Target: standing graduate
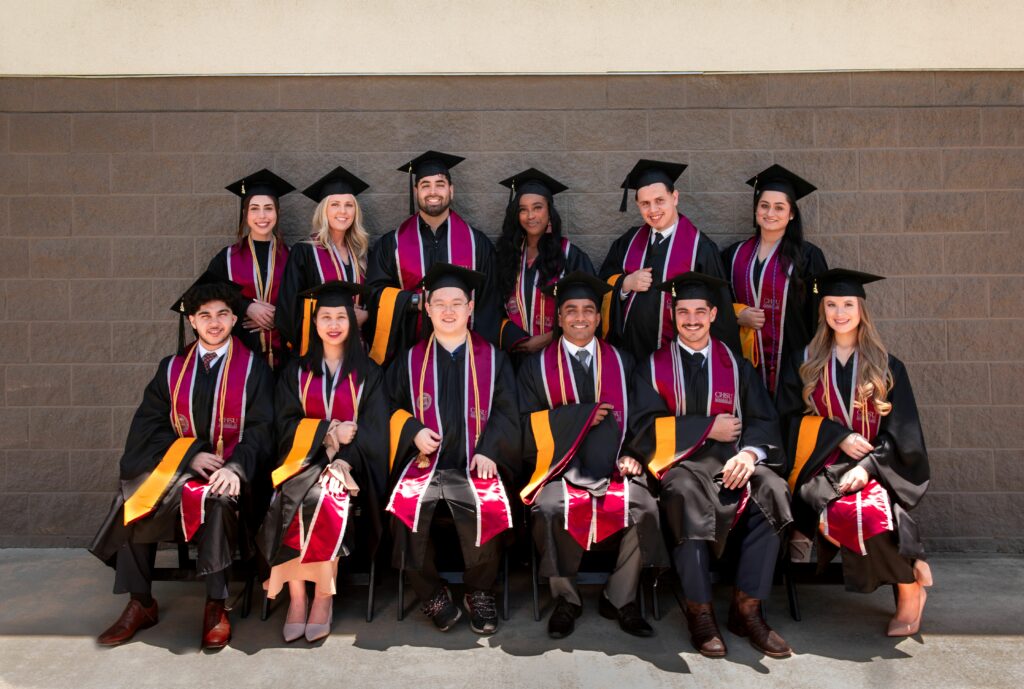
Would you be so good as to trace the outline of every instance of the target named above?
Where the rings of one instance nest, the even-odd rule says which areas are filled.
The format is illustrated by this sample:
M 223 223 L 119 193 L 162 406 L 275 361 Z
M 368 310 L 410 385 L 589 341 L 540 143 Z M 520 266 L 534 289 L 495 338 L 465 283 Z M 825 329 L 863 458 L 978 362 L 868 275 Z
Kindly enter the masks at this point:
M 788 657 L 791 651 L 787 643 L 766 624 L 760 604 L 770 594 L 781 531 L 792 521 L 786 482 L 781 476 L 785 466 L 776 412 L 754 368 L 709 333 L 712 323 L 721 311 L 716 302 L 727 286 L 723 281 L 697 273 L 688 273 L 658 288 L 671 295 L 678 338 L 637 367 L 638 403 L 652 409 L 635 444 L 652 472 L 660 481 L 662 510 L 674 541 L 673 559 L 686 601 L 684 610 L 694 648 L 707 657 L 723 657 L 727 650 L 713 611 L 709 556 L 721 557 L 729 541 L 739 550 L 733 597 L 727 626 L 736 636 L 749 637 L 752 647 L 771 657 Z
M 592 275 L 596 273 L 588 255 L 563 235 L 562 220 L 554 204 L 554 196 L 566 190 L 566 186 L 538 170 L 531 168 L 501 181 L 502 185 L 510 188 L 510 196 L 496 253 L 498 276 L 497 284 L 504 303 L 505 316 L 500 329 L 499 346 L 506 351 L 529 354 L 540 351 L 552 341 L 555 322 L 555 302 L 545 294 L 544 289 L 566 274 L 580 270 Z
M 794 458 L 789 479 L 797 530 L 806 537 L 817 535 L 819 565 L 831 562 L 837 549 L 841 552 L 846 589 L 868 593 L 885 584 L 898 584 L 897 610 L 888 627 L 888 636 L 909 636 L 918 632 L 927 594 L 932 578 L 916 523 L 909 513 L 927 492 L 930 476 L 927 452 L 913 391 L 904 364 L 886 350 L 868 312 L 864 285 L 884 278 L 846 269 L 832 269 L 814 279 L 821 299 L 818 331 L 791 370 L 785 370 L 779 396 L 779 409 L 790 428 L 789 450 Z
M 207 270 L 221 280 L 240 285 L 244 301 L 234 333 L 249 349 L 262 355 L 272 370 L 284 363 L 285 347 L 275 323 L 275 315 L 283 276 L 289 253 L 279 228 L 280 198 L 294 190 L 293 186 L 269 170 L 263 169 L 229 185 L 226 189 L 240 198 L 240 213 L 236 243 L 223 248 L 210 261 Z
M 339 165 L 304 190 L 303 194 L 318 204 L 311 219 L 312 232 L 309 239 L 294 244 L 283 277 L 276 323 L 283 335 L 293 356 L 303 356 L 308 348 L 313 300 L 300 297 L 300 293 L 331 281 L 343 281 L 359 284 L 365 283 L 367 257 L 370 240 L 363 222 L 362 212 L 357 197 L 370 186 Z M 354 305 L 359 328 L 367 321 L 367 312 L 359 298 Z
M 271 475 L 277 492 L 260 530 L 258 544 L 272 571 L 264 587 L 269 598 L 274 598 L 287 583 L 290 601 L 283 632 L 286 643 L 304 636 L 311 642 L 329 635 L 339 558 L 348 555 L 356 543 L 350 523 L 354 499 L 363 505 L 361 529 L 370 532 L 371 561 L 380 538 L 380 502 L 384 494 L 387 472 L 388 405 L 381 370 L 367 358 L 357 330 L 354 299 L 365 291 L 354 283 L 332 281 L 302 294 L 316 300 L 307 355 L 290 362 L 277 382 L 276 409 L 280 463 Z M 314 583 L 314 600 L 307 616 L 306 581 Z
M 379 365 L 389 361 L 397 354 L 429 335 L 430 319 L 425 316 L 421 283 L 429 268 L 437 262 L 445 262 L 483 273 L 485 278 L 473 297 L 476 307 L 470 327 L 489 341 L 497 343 L 500 318 L 500 303 L 494 280 L 494 246 L 486 235 L 471 226 L 450 207 L 456 191 L 449 172 L 465 158 L 429 150 L 398 169 L 409 174 L 410 215 L 397 229 L 382 236 L 374 246 L 369 259 L 367 281 L 373 292 L 371 310 L 374 316 L 369 332 L 372 343 L 370 355 Z
M 118 620 L 97 638 L 100 645 L 116 645 L 130 640 L 137 631 L 158 623 L 158 604 L 152 596 L 152 572 L 158 542 L 174 540 L 197 543 L 197 574 L 204 577 L 207 591 L 202 630 L 202 649 L 225 647 L 232 635 L 225 602 L 228 595 L 228 571 L 236 547 L 245 555 L 249 550 L 245 512 L 248 483 L 268 466 L 273 450 L 273 376 L 263 359 L 230 334 L 237 321 L 238 292 L 207 273 L 176 302 L 174 310 L 187 316 L 198 338 L 185 351 L 161 361 L 133 419 L 120 463 L 121 488 L 89 551 L 116 569 L 114 593 L 130 593 L 130 600 Z
M 757 369 L 771 397 L 775 400 L 782 366 L 791 362 L 794 352 L 801 352 L 817 329 L 818 300 L 812 289 L 812 277 L 827 270 L 826 258 L 818 247 L 804 239 L 801 215 L 797 202 L 817 188 L 782 166 L 773 165 L 746 182 L 754 189 L 754 236 L 731 245 L 723 253 L 723 261 L 731 279 L 736 317 L 739 325 L 743 354 Z
M 540 352 L 525 360 L 518 374 L 519 405 L 525 431 L 524 462 L 533 466 L 530 482 L 519 494 L 532 511 L 534 539 L 541 556 L 540 575 L 548 578 L 555 605 L 547 627 L 551 638 L 568 637 L 582 611 L 582 600 L 574 581 L 584 552 L 598 543 L 614 545 L 618 541 L 618 558 L 599 602 L 602 616 L 616 620 L 625 632 L 638 636 L 654 635 L 651 626 L 644 620 L 635 602 L 643 566 L 668 566 L 659 524 L 657 504 L 647 487 L 642 465 L 626 449 L 629 418 L 636 414 L 630 383 L 634 360 L 631 356 L 596 338 L 602 298 L 611 288 L 592 275 L 578 270 L 544 290 L 558 305 L 557 339 Z
M 605 329 L 610 340 L 641 360 L 674 339 L 673 313 L 669 297 L 652 287 L 691 270 L 726 279 L 718 246 L 678 211 L 679 194 L 673 185 L 687 166 L 682 164 L 641 159 L 628 174 L 622 185 L 624 196 L 619 210 L 625 213 L 628 190 L 634 189 L 636 203 L 645 223 L 629 229 L 613 243 L 600 270 L 600 277 L 615 289 L 605 300 Z M 739 338 L 734 313 L 720 313 L 714 325 L 714 336 L 739 354 Z M 729 288 L 725 286 L 721 303 L 726 303 Z
M 427 614 L 441 631 L 447 631 L 462 617 L 436 567 L 431 526 L 439 512 L 451 513 L 465 565 L 465 603 L 473 631 L 487 635 L 497 630 L 498 619 L 493 590 L 499 568 L 504 541 L 513 523 L 508 493 L 519 471 L 521 441 L 514 375 L 506 355 L 468 327 L 475 306 L 472 296 L 485 281 L 482 273 L 440 262 L 432 266 L 424 278 L 426 315 L 432 323 L 432 334 L 395 359 L 385 376 L 393 413 L 391 419 L 391 474 L 393 487 L 387 509 L 394 516 L 395 566 L 404 568 Z

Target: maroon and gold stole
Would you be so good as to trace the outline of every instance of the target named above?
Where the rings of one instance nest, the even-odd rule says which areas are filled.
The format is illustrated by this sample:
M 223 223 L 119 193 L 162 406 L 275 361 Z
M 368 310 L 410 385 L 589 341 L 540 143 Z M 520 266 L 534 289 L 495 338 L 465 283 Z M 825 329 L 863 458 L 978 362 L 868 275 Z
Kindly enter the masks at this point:
M 765 310 L 765 322 L 763 328 L 754 332 L 753 344 L 755 351 L 748 357 L 760 373 L 763 382 L 771 395 L 775 394 L 781 363 L 785 317 L 792 267 L 783 267 L 783 258 L 779 250 L 780 242 L 775 245 L 765 263 L 759 279 L 755 285 L 754 276 L 760 238 L 752 237 L 740 245 L 733 257 L 731 269 L 732 283 L 740 303 Z
M 319 448 L 312 448 L 312 441 L 320 424 L 324 421 L 357 421 L 359 404 L 365 385 L 354 370 L 343 380 L 339 380 L 340 366 L 332 378 L 324 365 L 322 375 L 316 375 L 311 371 L 298 370 L 298 388 L 305 417 L 296 429 L 291 448 L 283 463 L 272 475 L 275 488 L 307 467 L 309 462 L 318 454 Z M 338 491 L 329 490 L 326 481 L 321 480 L 321 490 L 312 516 L 307 523 L 303 518 L 303 508 L 299 508 L 284 534 L 283 545 L 299 552 L 302 563 L 329 561 L 337 558 L 345 535 L 352 497 L 343 485 Z M 330 392 L 324 390 L 329 384 Z
M 511 511 L 506 493 L 499 477 L 484 479 L 472 475 L 469 468 L 477 443 L 489 417 L 494 392 L 496 371 L 495 348 L 479 335 L 470 331 L 466 346 L 463 399 L 465 405 L 467 476 L 476 501 L 477 527 L 476 546 L 480 546 L 498 534 L 512 527 Z M 410 397 L 414 418 L 443 437 L 440 396 L 444 394 L 437 384 L 436 346 L 433 333 L 428 340 L 419 342 L 407 352 Z M 414 533 L 418 531 L 421 506 L 424 493 L 432 478 L 438 462 L 438 452 L 426 457 L 421 456 L 409 462 L 402 472 L 386 510 L 395 515 Z
M 670 239 L 665 263 L 661 276 L 655 276 L 654 285 L 695 268 L 700 232 L 684 215 L 679 214 L 678 224 Z M 623 273 L 628 274 L 643 268 L 647 253 L 650 247 L 651 227 L 645 224 L 637 230 L 630 242 L 623 260 Z M 676 333 L 670 295 L 666 293 L 659 293 L 662 305 L 662 317 L 658 324 L 658 336 L 659 348 L 673 339 Z M 623 323 L 627 324 L 637 292 L 633 292 L 628 296 Z M 611 285 L 618 279 L 619 275 L 614 275 L 608 281 Z
M 862 555 L 867 554 L 864 542 L 874 536 L 894 528 L 890 498 L 886 490 L 873 478 L 859 492 L 845 495 L 829 503 L 821 515 L 819 528 L 825 536 Z M 836 357 L 834 349 L 822 380 L 818 381 L 811 397 L 816 415 L 839 423 L 859 433 L 873 443 L 879 431 L 881 417 L 878 413 L 872 398 L 865 395 L 847 399 L 836 383 Z M 834 464 L 842 453 L 837 447 L 825 460 L 818 471 Z M 798 449 L 793 475 L 798 475 L 808 457 L 802 457 Z M 853 378 L 855 390 L 859 363 L 859 354 L 856 350 L 853 354 Z
M 248 299 L 256 299 L 277 305 L 278 294 L 289 252 L 287 246 L 272 236 L 268 260 L 268 275 L 266 279 L 261 274 L 252 238 L 250 236 L 228 248 L 227 261 L 228 279 L 242 287 L 242 296 Z M 280 359 L 280 354 L 275 356 L 275 352 L 280 352 L 283 346 L 279 332 L 276 328 L 270 331 L 259 330 L 259 337 L 261 352 L 272 369 Z
M 629 482 L 616 469 L 610 478 L 607 492 L 598 498 L 586 490 L 562 481 L 565 504 L 565 529 L 584 548 L 589 550 L 593 544 L 602 541 L 628 526 L 629 508 Z M 628 405 L 625 372 L 620 355 L 613 347 L 598 338 L 596 360 L 593 367 L 596 402 L 612 404 L 612 412 L 619 429 L 618 445 L 615 451 L 617 458 L 624 443 Z M 560 338 L 545 348 L 541 356 L 541 372 L 549 410 L 580 402 L 569 354 Z M 528 485 L 520 493 L 525 504 L 531 505 L 542 487 L 562 474 L 574 457 L 598 410 L 596 406 L 594 412 L 568 450 L 554 463 L 553 448 L 539 447 L 536 467 Z M 535 431 L 535 437 L 551 437 L 550 413 L 546 410 L 531 414 L 531 425 Z M 546 423 L 547 429 L 538 428 Z
M 655 421 L 656 447 L 654 455 L 649 464 L 649 468 L 659 480 L 678 462 L 690 456 L 704 444 L 711 429 L 711 424 L 688 447 L 678 448 L 676 442 L 676 431 L 677 417 L 684 417 L 686 413 L 685 375 L 678 346 L 674 345 L 658 349 L 649 359 L 651 378 L 660 396 L 664 401 L 671 415 L 659 418 Z M 711 337 L 710 360 L 705 364 L 708 368 L 708 388 L 706 416 L 710 417 L 720 414 L 733 414 L 742 420 L 742 412 L 739 398 L 739 367 L 728 347 L 716 339 Z
M 360 284 L 364 284 L 365 278 L 357 258 L 350 253 L 349 264 L 345 264 L 332 243 L 326 248 L 314 239 L 309 242 L 313 248 L 314 263 L 317 269 L 319 284 L 324 284 L 333 281 L 344 281 Z M 316 299 L 307 297 L 303 299 L 301 322 L 300 357 L 308 352 L 312 314 L 316 307 Z M 355 297 L 355 302 L 359 304 L 359 297 Z
M 521 248 L 521 266 L 517 275 L 513 292 L 506 301 L 506 312 L 510 321 L 530 336 L 546 334 L 553 329 L 556 306 L 555 300 L 542 292 L 542 288 L 559 280 L 565 273 L 565 266 L 568 260 L 570 241 L 566 238 L 562 238 L 563 268 L 560 274 L 551 278 L 545 285 L 539 284 L 539 271 L 535 271 L 533 283 L 529 286 L 523 281 L 528 268 L 527 259 L 527 249 L 525 240 Z M 532 304 L 532 314 L 527 314 L 527 304 Z

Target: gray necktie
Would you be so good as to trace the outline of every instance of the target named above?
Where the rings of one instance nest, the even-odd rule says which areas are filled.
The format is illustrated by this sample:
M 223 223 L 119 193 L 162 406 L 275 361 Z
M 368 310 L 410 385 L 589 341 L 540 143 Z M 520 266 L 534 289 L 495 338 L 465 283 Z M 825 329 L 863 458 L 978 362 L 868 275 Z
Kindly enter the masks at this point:
M 586 349 L 580 349 L 576 352 L 575 356 L 581 365 L 588 371 L 590 370 L 590 361 L 591 355 Z

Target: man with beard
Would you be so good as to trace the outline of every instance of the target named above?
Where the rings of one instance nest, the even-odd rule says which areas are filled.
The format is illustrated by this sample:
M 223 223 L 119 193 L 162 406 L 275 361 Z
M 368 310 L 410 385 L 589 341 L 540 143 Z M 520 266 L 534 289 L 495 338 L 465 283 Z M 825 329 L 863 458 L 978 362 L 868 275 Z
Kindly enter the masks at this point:
M 424 292 L 419 286 L 429 268 L 436 263 L 443 262 L 484 273 L 484 282 L 472 297 L 477 308 L 469 327 L 492 342 L 497 342 L 501 310 L 494 279 L 495 273 L 494 246 L 487 236 L 471 226 L 451 208 L 455 190 L 449 171 L 465 158 L 435 151 L 428 151 L 400 167 L 399 171 L 408 173 L 410 190 L 410 216 L 397 229 L 382 236 L 370 252 L 367 270 L 367 283 L 372 292 L 370 308 L 372 318 L 366 325 L 367 339 L 372 343 L 370 355 L 377 363 L 383 364 L 405 349 L 429 335 L 431 326 L 424 309 Z

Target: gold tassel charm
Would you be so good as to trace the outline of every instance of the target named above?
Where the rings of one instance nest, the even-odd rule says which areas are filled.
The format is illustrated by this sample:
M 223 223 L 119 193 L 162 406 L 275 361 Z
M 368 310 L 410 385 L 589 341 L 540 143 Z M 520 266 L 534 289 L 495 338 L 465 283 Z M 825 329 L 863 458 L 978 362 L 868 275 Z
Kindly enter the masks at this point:
M 216 452 L 217 456 L 223 459 L 224 453 L 224 446 L 223 437 L 221 436 L 218 440 L 216 446 Z
M 429 467 L 430 463 L 429 457 L 422 453 L 417 456 L 417 469 L 425 469 Z

